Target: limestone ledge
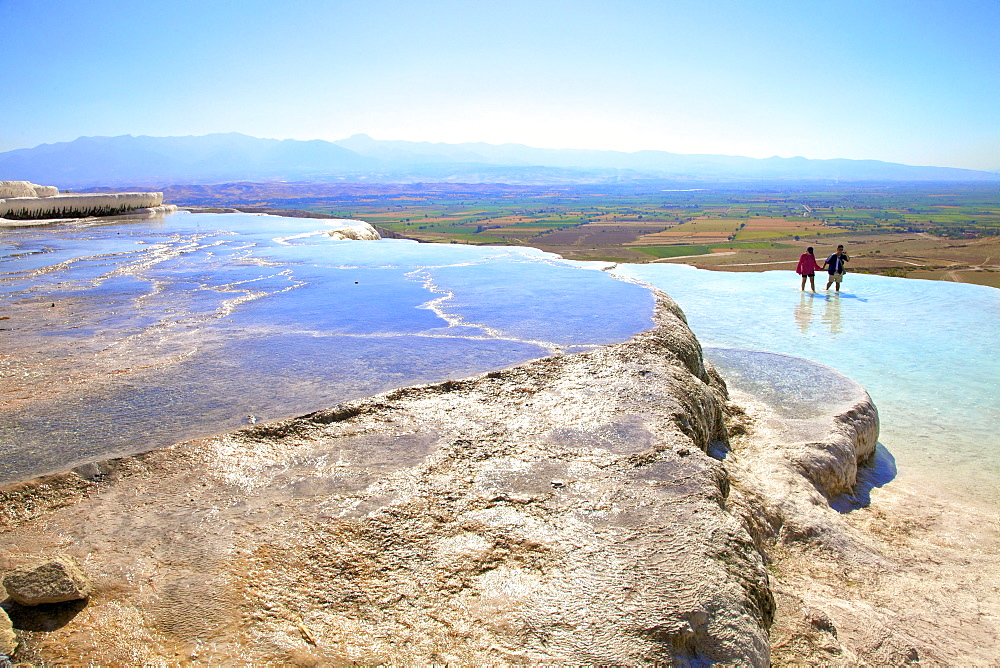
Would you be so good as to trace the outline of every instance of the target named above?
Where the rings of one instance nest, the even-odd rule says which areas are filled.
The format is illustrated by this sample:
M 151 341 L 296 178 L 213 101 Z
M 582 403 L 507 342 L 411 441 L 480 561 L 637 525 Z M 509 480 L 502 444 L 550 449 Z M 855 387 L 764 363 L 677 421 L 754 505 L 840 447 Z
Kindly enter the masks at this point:
M 142 208 L 131 210 L 125 213 L 115 215 L 87 216 L 76 218 L 28 219 L 12 219 L 0 218 L 0 228 L 7 227 L 11 228 L 39 226 L 70 223 L 81 223 L 85 224 L 134 220 L 147 220 L 161 218 L 178 210 L 177 205 L 161 205 L 161 206 Z
M 849 484 L 872 439 L 872 406 L 859 403 L 839 428 L 815 435 L 792 460 L 777 440 L 758 440 L 759 448 L 730 451 L 726 424 L 740 415 L 674 302 L 660 293 L 655 328 L 624 342 L 573 355 L 552 357 L 458 381 L 400 389 L 294 419 L 257 426 L 0 489 L 0 528 L 8 555 L 0 570 L 14 568 L 47 551 L 70 551 L 88 570 L 95 585 L 90 604 L 67 626 L 48 635 L 40 658 L 104 663 L 174 661 L 200 646 L 197 661 L 541 663 L 550 662 L 767 665 L 774 604 L 762 551 L 804 512 L 798 503 L 781 505 L 781 493 L 755 492 L 776 471 L 786 496 L 816 500 Z M 803 526 L 835 527 L 837 514 L 824 502 L 804 513 Z M 733 466 L 742 490 L 730 498 Z M 777 456 L 759 453 L 775 442 Z M 726 463 L 708 455 L 728 451 Z M 95 634 L 108 642 L 86 644 Z
M 82 218 L 90 216 L 105 216 L 121 214 L 135 210 L 159 207 L 163 201 L 163 192 L 134 192 L 130 193 L 96 194 L 59 194 L 41 197 L 8 197 L 0 200 L 0 218 L 10 221 L 44 219 L 71 218 Z
M 250 213 L 297 218 L 308 218 L 334 220 L 338 220 L 337 216 L 310 211 L 293 209 L 280 209 L 268 207 L 214 207 L 186 206 L 181 209 L 193 213 Z M 381 239 L 406 239 L 420 243 L 427 243 L 421 240 L 405 236 L 382 226 L 365 223 L 376 231 Z
M 286 217 L 326 220 L 331 227 L 325 233 L 336 240 L 379 240 L 385 238 L 392 238 L 401 239 L 405 237 L 385 228 L 361 220 L 340 218 L 335 216 L 308 211 L 296 210 L 273 209 L 266 207 L 197 207 L 185 206 L 182 210 L 194 213 L 249 213 L 255 215 L 272 215 Z

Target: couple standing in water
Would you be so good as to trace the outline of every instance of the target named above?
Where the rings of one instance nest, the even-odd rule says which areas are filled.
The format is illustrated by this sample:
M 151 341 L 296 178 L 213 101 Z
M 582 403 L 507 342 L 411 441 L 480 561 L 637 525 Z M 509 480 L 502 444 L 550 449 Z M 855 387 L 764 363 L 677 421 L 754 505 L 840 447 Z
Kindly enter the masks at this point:
M 834 282 L 838 293 L 845 270 L 845 263 L 849 261 L 849 257 L 844 250 L 844 245 L 838 245 L 836 252 L 828 257 L 821 266 L 817 263 L 812 247 L 808 247 L 806 252 L 801 255 L 795 272 L 802 276 L 801 289 L 804 291 L 807 278 L 810 283 L 811 290 L 815 293 L 815 272 L 826 268 L 829 274 L 829 279 L 826 286 L 827 291 Z

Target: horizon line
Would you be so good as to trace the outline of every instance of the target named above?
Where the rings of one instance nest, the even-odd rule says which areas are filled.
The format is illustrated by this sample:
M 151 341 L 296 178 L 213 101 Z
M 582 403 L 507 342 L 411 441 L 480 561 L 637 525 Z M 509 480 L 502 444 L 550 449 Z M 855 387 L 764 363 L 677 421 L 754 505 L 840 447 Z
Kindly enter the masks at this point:
M 626 150 L 567 147 L 560 148 L 537 146 L 516 142 L 495 143 L 483 141 L 472 141 L 454 142 L 406 139 L 378 139 L 365 132 L 358 132 L 343 138 L 334 140 L 318 138 L 304 139 L 292 137 L 281 138 L 275 137 L 262 137 L 234 130 L 230 131 L 209 132 L 202 134 L 174 134 L 162 135 L 125 133 L 113 135 L 82 135 L 70 140 L 48 142 L 1 151 L 0 155 L 16 151 L 31 150 L 45 146 L 73 143 L 82 139 L 114 139 L 123 137 L 164 139 L 175 138 L 197 138 L 213 136 L 236 135 L 253 139 L 284 142 L 322 142 L 336 145 L 359 136 L 377 142 L 394 142 L 443 146 L 483 145 L 493 147 L 511 146 L 543 151 L 562 151 L 588 153 L 607 153 L 623 155 L 634 155 L 644 153 L 660 153 L 669 155 L 693 157 L 703 156 L 735 158 L 758 161 L 773 160 L 803 160 L 821 162 L 839 161 L 858 162 L 870 162 L 921 168 L 951 169 L 991 174 L 1000 174 L 1000 166 L 992 169 L 982 169 L 966 167 L 957 167 L 929 164 L 914 164 L 876 158 L 812 158 L 802 155 L 783 156 L 776 154 L 765 157 L 757 157 L 726 153 L 683 153 L 661 149 L 640 149 L 633 151 Z

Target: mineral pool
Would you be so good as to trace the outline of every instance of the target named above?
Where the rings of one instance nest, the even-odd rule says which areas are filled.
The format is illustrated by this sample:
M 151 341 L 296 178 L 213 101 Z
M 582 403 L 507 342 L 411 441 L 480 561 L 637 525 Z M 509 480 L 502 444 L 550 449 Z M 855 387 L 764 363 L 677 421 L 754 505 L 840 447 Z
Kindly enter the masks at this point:
M 946 488 L 949 494 L 993 504 L 1000 500 L 1000 395 L 1000 290 L 977 285 L 848 273 L 840 291 L 801 291 L 799 277 L 791 271 L 743 272 L 714 272 L 677 264 L 657 263 L 642 265 L 619 265 L 613 273 L 630 279 L 644 281 L 667 292 L 681 305 L 701 345 L 778 352 L 805 358 L 832 367 L 866 387 L 879 410 L 881 423 L 880 443 L 894 456 L 899 476 L 909 476 L 926 485 Z M 817 288 L 825 286 L 825 275 L 818 275 Z
M 809 359 L 834 368 L 865 386 L 881 411 L 881 444 L 894 459 L 899 474 L 992 504 L 1000 498 L 1000 421 L 998 337 L 1000 290 L 973 285 L 848 274 L 841 293 L 800 291 L 798 278 L 790 271 L 755 273 L 710 272 L 675 264 L 618 265 L 572 262 L 528 248 L 420 244 L 403 240 L 335 241 L 322 220 L 257 215 L 180 213 L 158 220 L 16 228 L 0 232 L 0 483 L 233 429 L 255 422 L 299 415 L 392 388 L 461 377 L 559 352 L 572 352 L 626 339 L 650 326 L 654 298 L 645 283 L 665 290 L 681 305 L 711 360 L 713 347 L 770 351 Z
M 159 220 L 17 228 L 0 231 L 0 342 L 0 482 L 61 470 L 86 461 L 133 453 L 262 421 L 296 416 L 392 388 L 463 377 L 559 352 L 571 352 L 626 339 L 650 326 L 654 300 L 647 287 L 617 280 L 599 269 L 607 265 L 568 262 L 533 249 L 420 244 L 403 240 L 337 241 L 326 234 L 330 224 L 323 220 L 242 214 L 180 214 Z

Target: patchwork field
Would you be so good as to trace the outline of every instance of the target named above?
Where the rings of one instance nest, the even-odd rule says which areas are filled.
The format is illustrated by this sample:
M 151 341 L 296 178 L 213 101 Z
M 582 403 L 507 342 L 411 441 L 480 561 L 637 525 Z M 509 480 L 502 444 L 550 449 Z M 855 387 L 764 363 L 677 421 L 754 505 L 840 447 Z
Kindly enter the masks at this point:
M 793 217 L 768 217 L 750 216 L 748 217 L 723 217 L 719 218 L 699 217 L 674 225 L 662 231 L 642 236 L 630 245 L 644 245 L 690 243 L 708 243 L 730 241 L 748 241 L 784 238 L 814 234 L 826 229 L 819 220 Z
M 821 257 L 843 242 L 852 256 L 851 269 L 889 275 L 964 281 L 999 287 L 1000 263 L 1000 192 L 995 185 L 963 184 L 904 184 L 826 185 L 824 190 L 785 186 L 748 189 L 729 184 L 693 190 L 685 185 L 536 187 L 495 184 L 266 184 L 173 187 L 164 189 L 166 202 L 182 205 L 244 207 L 303 210 L 318 215 L 362 219 L 414 240 L 444 243 L 527 245 L 575 259 L 627 262 L 676 261 L 712 269 L 738 271 L 791 269 L 806 246 L 814 246 Z

